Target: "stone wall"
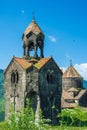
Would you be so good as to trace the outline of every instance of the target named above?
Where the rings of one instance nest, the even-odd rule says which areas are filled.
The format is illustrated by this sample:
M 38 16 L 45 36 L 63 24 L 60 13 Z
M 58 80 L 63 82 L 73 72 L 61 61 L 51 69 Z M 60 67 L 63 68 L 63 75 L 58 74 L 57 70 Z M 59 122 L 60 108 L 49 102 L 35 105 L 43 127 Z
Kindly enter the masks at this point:
M 36 120 L 39 118 L 38 115 L 40 108 L 42 109 L 44 117 L 52 120 L 52 122 L 50 123 L 54 124 L 58 123 L 58 119 L 56 117 L 59 111 L 60 113 L 61 109 L 61 101 L 62 83 L 62 73 L 61 71 L 53 60 L 51 59 L 50 61 L 39 70 L 32 66 L 27 70 L 22 69 L 18 63 L 14 60 L 12 61 L 7 70 L 5 74 L 5 92 L 6 104 L 6 108 L 5 112 L 6 116 L 5 115 L 6 119 L 8 117 L 10 104 L 11 102 L 15 102 L 13 104 L 16 112 L 17 111 L 21 108 L 26 106 L 26 98 L 29 98 L 31 103 L 31 107 L 33 108 L 34 112 L 35 112 Z M 11 73 L 13 70 L 17 70 L 19 77 L 18 83 L 11 83 Z M 15 97 L 14 96 L 14 87 L 15 89 Z M 50 78 L 48 74 L 48 72 L 50 74 Z M 14 97 L 15 99 L 14 101 Z
M 51 119 L 53 121 L 50 123 L 54 124 L 59 123 L 56 121 L 58 121 L 56 117 L 58 113 L 58 111 L 61 111 L 61 97 L 62 81 L 62 75 L 56 64 L 55 64 L 53 60 L 52 60 L 48 62 L 41 70 L 39 74 L 39 86 L 40 96 L 41 104 L 41 108 L 43 112 L 44 117 L 47 118 Z M 53 78 L 52 76 L 53 80 L 52 78 L 53 81 L 48 83 L 47 79 L 47 75 L 49 72 L 49 71 L 53 73 Z
M 26 87 L 27 85 L 26 90 L 28 94 L 30 91 L 34 91 L 34 92 L 38 93 L 38 70 L 36 69 L 34 68 L 36 67 L 32 67 L 28 69 L 27 72 L 27 83 Z
M 25 101 L 26 103 L 26 99 L 27 97 L 30 101 L 31 106 L 33 109 L 35 113 L 36 119 L 37 121 L 39 117 L 38 118 L 40 107 L 40 100 L 39 95 L 38 80 L 38 70 L 34 67 L 32 67 L 27 70 L 27 75 L 26 73 L 27 77 L 25 78 L 27 78 L 26 93 L 25 97 Z
M 13 102 L 13 107 L 14 105 L 13 101 L 14 103 L 14 88 L 16 89 L 15 92 L 15 109 L 17 112 L 20 108 L 24 107 L 24 93 L 26 86 L 26 71 L 21 68 L 18 63 L 14 60 L 13 60 L 7 69 L 6 73 L 5 74 L 5 86 L 4 84 L 5 88 L 5 98 L 6 102 L 5 113 L 5 118 L 7 119 L 9 112 L 11 102 L 12 104 Z M 15 84 L 11 83 L 11 73 L 13 70 L 17 70 L 18 71 L 19 79 L 17 84 L 13 83 Z
M 78 78 L 63 78 L 62 81 L 62 87 L 66 90 L 67 90 L 72 87 L 79 88 L 83 88 L 83 80 L 84 79 L 80 78 L 76 77 Z

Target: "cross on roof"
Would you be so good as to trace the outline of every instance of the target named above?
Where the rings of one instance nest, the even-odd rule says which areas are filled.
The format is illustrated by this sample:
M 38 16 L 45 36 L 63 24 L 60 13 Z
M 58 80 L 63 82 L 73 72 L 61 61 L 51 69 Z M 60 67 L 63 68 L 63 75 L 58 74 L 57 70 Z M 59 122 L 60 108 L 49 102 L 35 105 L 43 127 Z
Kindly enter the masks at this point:
M 70 66 L 72 66 L 72 59 L 70 59 Z
M 32 14 L 32 21 L 35 21 L 35 11 L 33 11 Z

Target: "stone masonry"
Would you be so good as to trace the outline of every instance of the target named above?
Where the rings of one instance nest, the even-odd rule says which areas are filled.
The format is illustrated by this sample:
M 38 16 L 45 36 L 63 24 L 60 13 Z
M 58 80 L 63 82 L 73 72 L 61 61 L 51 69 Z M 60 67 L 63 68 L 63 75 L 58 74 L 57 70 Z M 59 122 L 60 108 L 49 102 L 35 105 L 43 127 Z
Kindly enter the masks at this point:
M 26 98 L 29 98 L 31 103 L 31 107 L 32 107 L 35 113 L 36 118 L 38 118 L 38 113 L 40 109 L 41 109 L 45 118 L 51 119 L 51 123 L 54 124 L 58 123 L 57 115 L 61 110 L 61 103 L 62 83 L 62 72 L 55 62 L 53 58 L 52 57 L 44 58 L 43 47 L 44 49 L 44 35 L 40 28 L 37 24 L 35 20 L 32 20 L 32 21 L 28 27 L 23 34 L 22 38 L 23 40 L 23 58 L 13 57 L 11 61 L 5 71 L 5 96 L 6 101 L 5 112 L 5 119 L 7 119 L 9 115 L 10 104 L 12 101 L 14 108 L 14 110 L 17 111 L 26 106 Z M 33 50 L 34 50 L 34 56 L 30 56 L 30 51 Z M 40 57 L 38 54 L 37 49 L 39 48 L 41 52 Z

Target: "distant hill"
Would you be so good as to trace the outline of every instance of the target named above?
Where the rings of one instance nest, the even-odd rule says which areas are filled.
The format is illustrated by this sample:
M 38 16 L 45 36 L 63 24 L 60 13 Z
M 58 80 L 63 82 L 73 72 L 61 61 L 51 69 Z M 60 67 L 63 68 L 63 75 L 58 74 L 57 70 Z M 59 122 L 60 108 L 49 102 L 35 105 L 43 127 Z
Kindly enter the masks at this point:
M 0 71 L 0 121 L 3 121 L 5 117 L 5 111 L 4 113 L 5 108 L 5 104 L 4 95 L 4 72 L 1 68 Z
M 4 98 L 4 86 L 3 88 L 4 84 L 4 73 L 3 75 L 4 71 L 0 69 L 0 99 L 3 98 Z
M 87 89 L 87 81 L 85 80 L 83 80 L 83 87 Z

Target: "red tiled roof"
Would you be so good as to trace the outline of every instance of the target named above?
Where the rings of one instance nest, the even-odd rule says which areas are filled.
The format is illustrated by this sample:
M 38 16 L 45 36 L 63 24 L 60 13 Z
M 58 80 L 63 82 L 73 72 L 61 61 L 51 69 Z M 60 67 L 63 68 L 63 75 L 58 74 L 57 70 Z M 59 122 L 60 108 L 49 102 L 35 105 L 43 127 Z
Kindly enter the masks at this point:
M 50 57 L 46 58 L 42 58 L 39 60 L 34 59 L 30 60 L 27 60 L 23 58 L 19 58 L 15 57 L 14 58 L 19 64 L 23 69 L 27 69 L 32 66 L 37 67 L 35 68 L 40 69 L 52 58 Z
M 34 67 L 38 68 L 36 69 L 40 69 L 52 58 L 50 57 L 46 58 L 41 58 L 35 65 L 34 63 Z
M 12 62 L 12 60 L 15 60 L 22 68 L 26 70 L 27 69 L 31 67 L 32 66 L 33 66 L 39 70 L 47 63 L 51 60 L 52 57 L 44 58 L 38 59 L 34 59 L 28 60 L 23 58 L 13 57 L 13 59 L 12 59 L 10 63 Z M 8 68 L 10 64 L 9 64 L 7 68 Z M 5 73 L 7 70 L 6 68 L 6 70 Z M 61 70 L 60 69 L 60 71 L 61 71 Z
M 15 57 L 14 58 L 23 69 L 27 69 L 32 66 L 32 64 L 28 62 L 29 61 L 23 58 L 19 58 Z
M 81 77 L 81 76 L 71 64 L 65 72 L 64 71 L 63 78 L 69 77 L 67 78 L 71 77 L 73 78 L 74 77 Z

